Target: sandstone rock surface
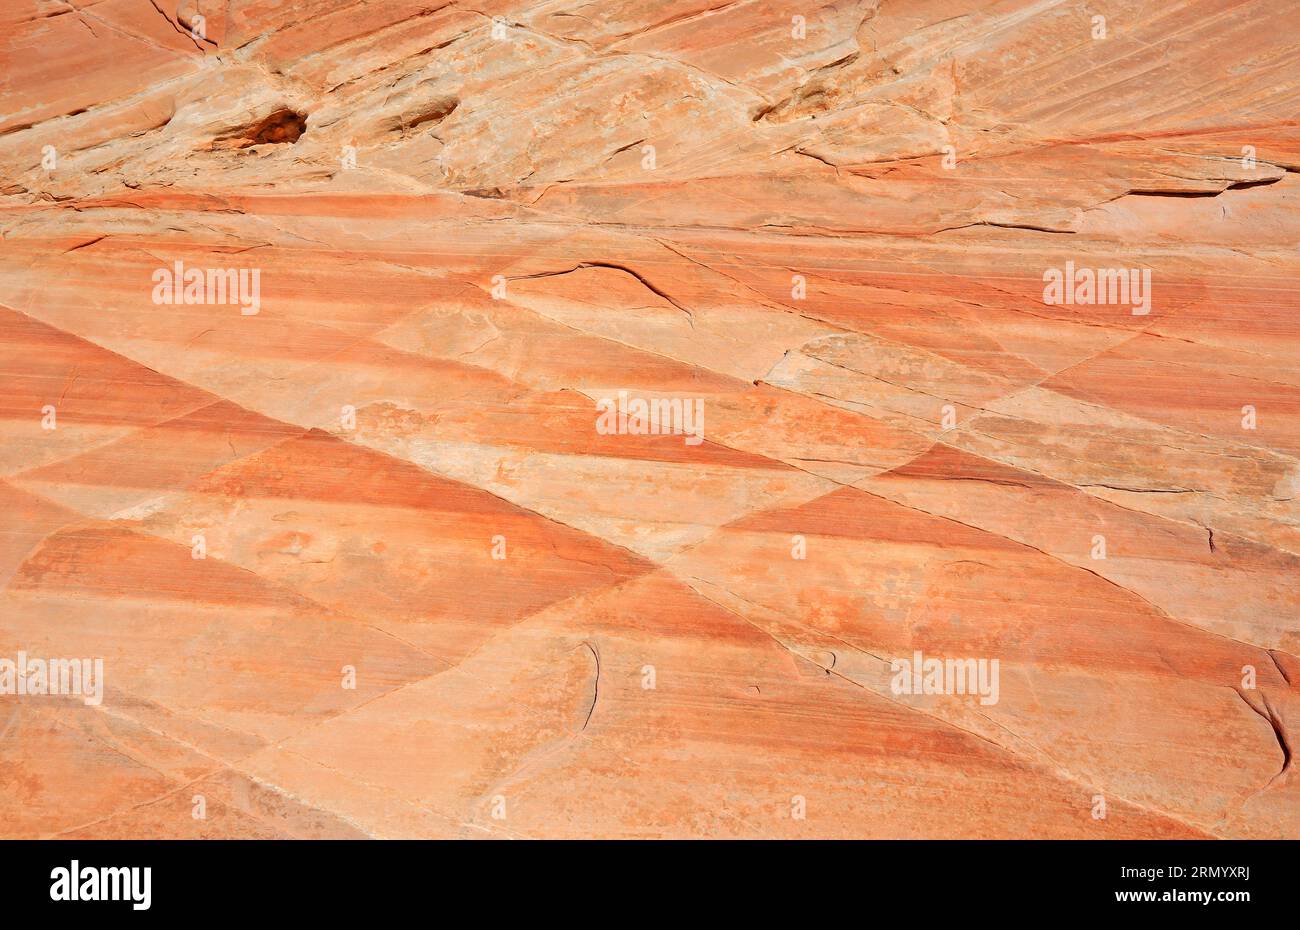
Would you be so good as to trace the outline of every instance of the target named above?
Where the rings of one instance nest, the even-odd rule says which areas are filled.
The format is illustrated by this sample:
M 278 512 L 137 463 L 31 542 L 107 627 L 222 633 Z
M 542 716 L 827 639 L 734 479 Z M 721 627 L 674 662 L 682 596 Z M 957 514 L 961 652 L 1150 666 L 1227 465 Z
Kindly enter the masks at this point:
M 1292 2 L 1071 0 L 504 0 L 300 0 L 27 0 L 0 12 L 0 656 L 102 658 L 104 697 L 0 694 L 0 834 L 13 837 L 1300 837 L 1300 232 L 1300 12 Z M 999 663 L 997 695 L 900 692 L 897 662 L 917 656 Z M 598 405 L 623 393 L 703 411 L 700 435 L 600 431 Z M 1046 303 L 1045 274 L 1066 269 L 1150 271 L 1144 301 Z M 235 271 L 203 279 L 196 301 L 158 281 L 182 269 Z

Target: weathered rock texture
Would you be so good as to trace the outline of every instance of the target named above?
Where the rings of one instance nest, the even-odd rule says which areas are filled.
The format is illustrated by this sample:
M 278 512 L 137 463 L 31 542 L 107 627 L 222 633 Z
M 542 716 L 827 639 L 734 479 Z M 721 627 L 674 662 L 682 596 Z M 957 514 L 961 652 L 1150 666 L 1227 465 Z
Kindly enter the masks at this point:
M 1005 0 L 417 2 L 322 0 L 14 0 L 0 14 L 0 656 L 102 657 L 105 697 L 0 695 L 0 832 L 7 836 L 1300 837 L 1300 291 L 1295 288 L 1300 222 L 1300 8 L 1286 2 Z M 619 394 L 703 402 L 705 439 L 599 432 L 596 403 Z M 923 656 L 999 660 L 999 696 L 897 693 L 891 660 Z M 1150 306 L 1044 303 L 1044 271 L 1074 268 L 1151 269 Z M 156 270 L 256 269 L 259 304 L 154 302 Z

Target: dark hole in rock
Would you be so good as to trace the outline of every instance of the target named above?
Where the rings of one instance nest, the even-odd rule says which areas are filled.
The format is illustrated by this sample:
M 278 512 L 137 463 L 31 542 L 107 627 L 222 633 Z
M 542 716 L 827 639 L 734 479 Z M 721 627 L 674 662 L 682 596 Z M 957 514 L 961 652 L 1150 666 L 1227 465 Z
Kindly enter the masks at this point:
M 306 129 L 306 116 L 286 108 L 274 112 L 250 128 L 248 135 L 251 144 L 276 143 L 295 143 Z
M 436 100 L 405 117 L 405 128 L 410 129 L 429 123 L 439 123 L 456 110 L 460 102 L 457 98 L 448 96 Z

